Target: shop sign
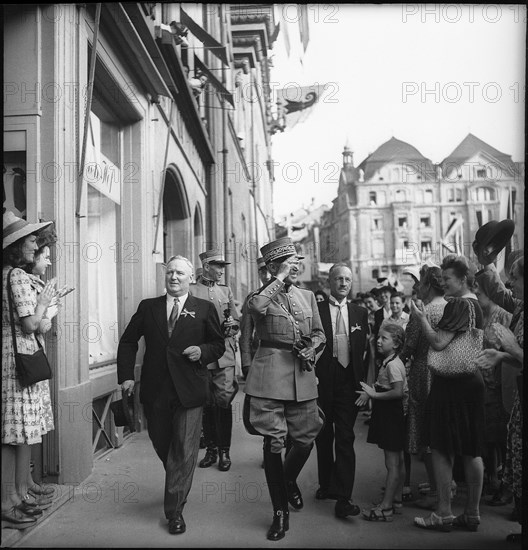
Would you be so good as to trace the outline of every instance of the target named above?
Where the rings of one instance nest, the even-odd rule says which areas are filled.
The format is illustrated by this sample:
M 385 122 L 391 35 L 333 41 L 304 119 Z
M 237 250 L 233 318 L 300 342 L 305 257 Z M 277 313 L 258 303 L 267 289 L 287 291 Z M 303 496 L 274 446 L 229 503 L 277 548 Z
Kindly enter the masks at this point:
M 120 205 L 121 193 L 121 170 L 91 144 L 87 144 L 86 159 L 83 175 L 86 182 L 116 203 Z

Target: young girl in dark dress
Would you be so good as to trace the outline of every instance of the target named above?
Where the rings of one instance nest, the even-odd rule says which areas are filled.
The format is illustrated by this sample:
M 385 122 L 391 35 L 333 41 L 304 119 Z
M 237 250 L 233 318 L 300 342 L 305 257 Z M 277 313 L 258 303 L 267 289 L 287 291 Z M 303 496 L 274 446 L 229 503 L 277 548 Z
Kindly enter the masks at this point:
M 381 327 L 378 335 L 377 350 L 384 358 L 375 384 L 374 389 L 361 381 L 362 390 L 356 402 L 358 406 L 365 404 L 369 398 L 373 400 L 372 407 L 372 414 L 368 433 L 367 442 L 376 444 L 384 451 L 387 474 L 383 499 L 378 505 L 368 510 L 363 510 L 363 516 L 370 521 L 392 521 L 394 496 L 402 493 L 403 484 L 405 473 L 403 455 L 405 439 L 405 411 L 408 393 L 405 367 L 399 356 L 404 344 L 404 331 L 402 327 L 394 323 L 387 323 Z

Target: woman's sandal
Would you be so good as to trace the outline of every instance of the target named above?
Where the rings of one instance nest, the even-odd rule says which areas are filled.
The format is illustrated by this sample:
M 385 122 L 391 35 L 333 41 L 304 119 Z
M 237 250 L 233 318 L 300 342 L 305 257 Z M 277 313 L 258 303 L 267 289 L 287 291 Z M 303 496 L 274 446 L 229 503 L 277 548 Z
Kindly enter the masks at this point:
M 49 486 L 44 486 L 38 483 L 34 483 L 34 485 L 29 488 L 28 491 L 29 494 L 36 497 L 39 496 L 48 496 L 48 497 L 54 493 L 54 488 L 48 485 Z
M 379 507 L 375 507 L 370 509 L 370 511 L 364 510 L 362 512 L 363 517 L 368 521 L 387 522 L 393 522 L 393 514 L 394 512 L 392 507 L 387 509 L 383 509 Z
M 402 501 L 394 499 L 392 505 L 393 503 L 393 513 L 397 513 L 395 514 L 401 513 L 401 510 L 403 507 Z M 375 507 L 379 507 L 380 505 L 383 501 L 383 497 L 380 497 L 380 498 L 372 502 L 372 503 Z
M 19 529 L 24 529 L 36 523 L 36 518 L 28 516 L 18 509 L 17 506 L 13 506 L 11 509 L 1 514 L 2 527 L 8 528 Z
M 453 522 L 455 518 L 453 515 L 442 517 L 433 512 L 429 517 L 414 517 L 414 524 L 419 527 L 424 529 L 441 531 L 442 532 L 449 532 L 452 530 Z
M 466 529 L 470 531 L 476 532 L 480 523 L 480 516 L 475 516 L 464 514 L 455 517 L 453 521 L 453 525 L 454 527 Z

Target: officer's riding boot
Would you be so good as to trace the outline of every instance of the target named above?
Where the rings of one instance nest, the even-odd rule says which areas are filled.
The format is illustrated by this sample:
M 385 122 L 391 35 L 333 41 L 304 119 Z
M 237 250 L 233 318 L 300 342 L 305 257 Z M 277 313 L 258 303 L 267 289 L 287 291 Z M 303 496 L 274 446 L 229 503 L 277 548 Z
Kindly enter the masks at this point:
M 296 483 L 297 478 L 304 465 L 308 459 L 313 445 L 313 443 L 308 446 L 301 447 L 294 445 L 292 447 L 286 456 L 284 464 L 284 473 L 286 482 L 288 502 L 296 509 L 303 509 L 303 502 L 302 495 L 299 488 Z
M 218 454 L 218 449 L 216 443 L 213 406 L 205 406 L 203 413 L 203 430 L 206 447 L 206 453 L 203 459 L 199 463 L 199 468 L 205 468 L 209 467 L 217 462 Z
M 232 408 L 230 404 L 227 408 L 216 407 L 215 410 L 216 428 L 216 432 L 218 436 L 219 460 L 218 468 L 222 471 L 228 471 L 231 466 L 231 461 L 229 453 L 231 441 L 232 423 Z
M 289 529 L 289 514 L 281 453 L 275 453 L 271 452 L 271 442 L 269 437 L 264 437 L 264 466 L 266 479 L 274 511 L 272 524 L 267 533 L 267 540 L 277 541 L 285 537 L 285 532 Z

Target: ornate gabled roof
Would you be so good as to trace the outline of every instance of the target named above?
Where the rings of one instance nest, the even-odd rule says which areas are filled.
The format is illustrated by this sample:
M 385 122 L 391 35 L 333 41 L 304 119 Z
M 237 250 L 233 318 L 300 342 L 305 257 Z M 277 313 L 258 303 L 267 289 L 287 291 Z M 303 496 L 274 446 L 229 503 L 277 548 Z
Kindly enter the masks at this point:
M 442 168 L 447 168 L 461 165 L 469 159 L 479 153 L 492 157 L 504 165 L 509 169 L 515 171 L 515 164 L 512 160 L 511 156 L 501 152 L 472 134 L 470 132 L 448 157 L 447 156 L 441 163 Z
M 434 179 L 435 170 L 431 160 L 425 157 L 414 147 L 407 143 L 393 137 L 381 145 L 360 164 L 358 168 L 364 170 L 364 179 L 368 180 L 381 168 L 387 164 L 396 162 L 415 166 L 424 173 L 424 179 Z

